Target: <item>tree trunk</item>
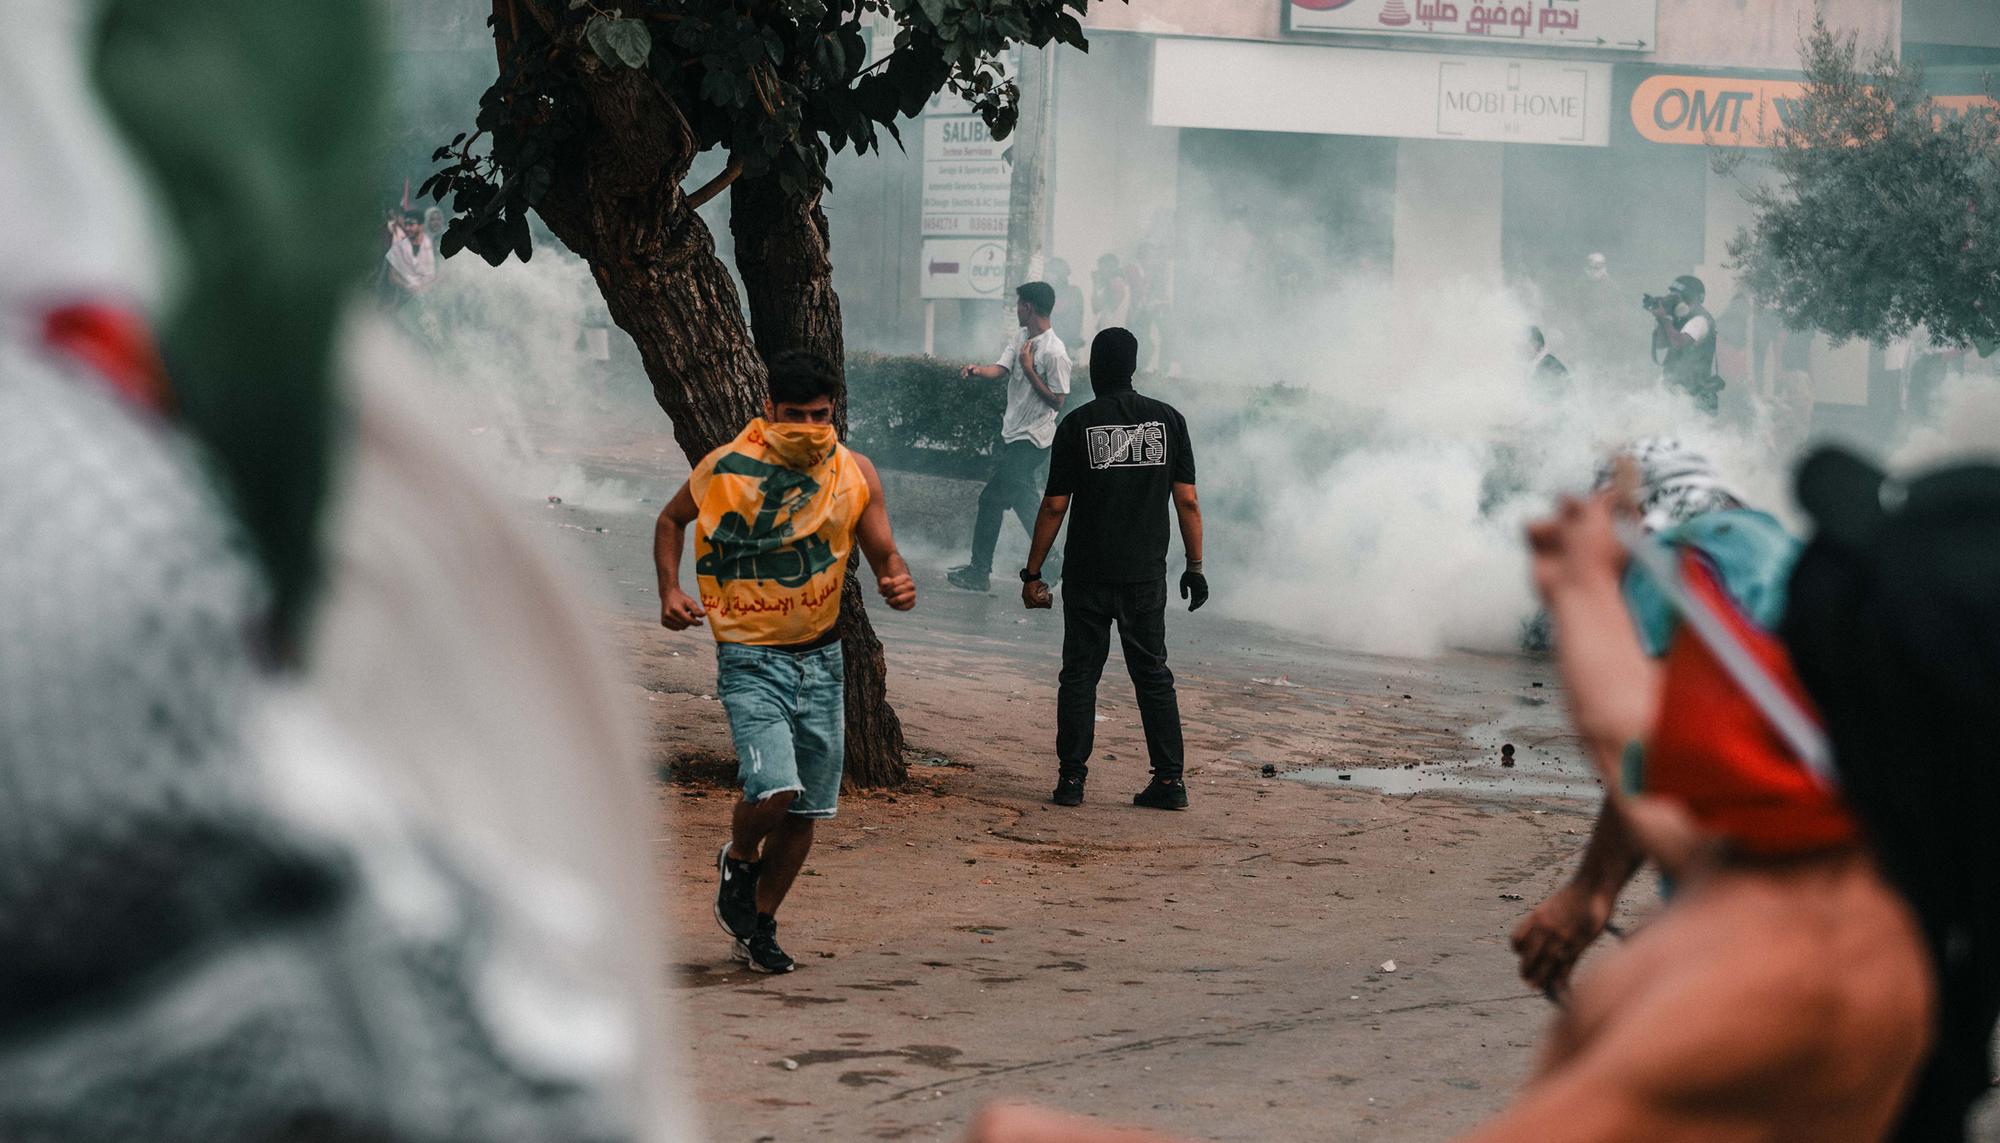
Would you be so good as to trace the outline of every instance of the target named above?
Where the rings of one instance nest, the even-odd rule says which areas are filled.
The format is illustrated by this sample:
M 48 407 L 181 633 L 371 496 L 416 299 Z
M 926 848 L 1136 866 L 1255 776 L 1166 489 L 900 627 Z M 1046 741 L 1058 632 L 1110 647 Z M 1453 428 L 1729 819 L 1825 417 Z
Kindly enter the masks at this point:
M 633 338 L 659 404 L 670 418 L 675 437 L 691 463 L 733 438 L 763 408 L 765 368 L 748 333 L 733 283 L 704 222 L 690 207 L 680 186 L 694 157 L 694 140 L 679 111 L 642 72 L 604 67 L 586 53 L 581 65 L 596 124 L 554 167 L 556 174 L 535 210 L 557 237 L 588 264 L 614 322 Z
M 536 212 L 560 240 L 588 264 L 614 322 L 633 338 L 659 404 L 670 418 L 676 440 L 692 464 L 730 440 L 764 408 L 766 368 L 758 349 L 789 344 L 792 337 L 840 362 L 840 316 L 826 257 L 825 222 L 815 198 L 802 210 L 775 213 L 772 239 L 751 238 L 759 268 L 751 292 L 764 342 L 753 344 L 735 288 L 708 229 L 681 188 L 696 155 L 696 141 L 681 111 L 642 70 L 604 66 L 590 51 L 577 52 L 578 79 L 590 103 L 592 127 L 562 154 Z M 857 785 L 895 784 L 905 780 L 900 724 L 885 700 L 885 658 L 862 610 L 860 592 L 851 568 L 843 592 L 842 635 L 847 656 L 848 774 Z M 547 36 L 558 34 L 553 13 L 543 4 L 494 0 L 494 29 L 502 60 L 520 25 L 532 20 Z
M 772 175 L 740 177 L 731 187 L 731 229 L 735 244 L 737 266 L 748 299 L 755 344 L 766 358 L 789 349 L 809 350 L 844 370 L 844 343 L 839 299 L 832 285 L 828 225 L 820 203 L 821 186 L 804 198 L 787 194 Z M 886 657 L 866 615 L 859 578 L 859 552 L 849 560 L 839 620 L 845 660 L 846 706 L 845 777 L 852 784 L 865 787 L 894 786 L 906 782 L 905 741 L 899 719 L 886 699 Z M 837 414 L 841 436 L 847 433 L 845 398 Z

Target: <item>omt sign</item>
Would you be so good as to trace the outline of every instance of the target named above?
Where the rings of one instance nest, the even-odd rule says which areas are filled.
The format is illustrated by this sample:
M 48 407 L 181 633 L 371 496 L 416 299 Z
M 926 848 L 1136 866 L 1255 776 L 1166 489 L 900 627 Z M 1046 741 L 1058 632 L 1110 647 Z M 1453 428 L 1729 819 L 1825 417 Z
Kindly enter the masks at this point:
M 1658 75 L 1645 79 L 1634 92 L 1630 107 L 1633 125 L 1642 137 L 1657 143 L 1757 147 L 1767 146 L 1770 133 L 1784 124 L 1793 104 L 1805 90 L 1802 82 L 1699 76 Z
M 1787 124 L 1806 86 L 1800 81 L 1708 76 L 1657 75 L 1646 79 L 1636 88 L 1629 107 L 1633 126 L 1643 138 L 1658 143 L 1754 148 L 1768 147 L 1771 134 Z M 1976 106 L 1996 107 L 1995 101 L 1984 95 L 1935 96 L 1940 115 L 1959 115 Z

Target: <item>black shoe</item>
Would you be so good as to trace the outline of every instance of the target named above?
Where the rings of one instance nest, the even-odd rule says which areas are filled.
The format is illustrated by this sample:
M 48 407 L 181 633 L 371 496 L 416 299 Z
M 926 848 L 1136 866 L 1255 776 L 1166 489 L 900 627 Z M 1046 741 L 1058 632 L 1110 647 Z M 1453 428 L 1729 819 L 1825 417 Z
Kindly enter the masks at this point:
M 953 570 L 947 574 L 947 581 L 951 586 L 964 590 L 981 593 L 990 592 L 990 574 L 967 567 Z
M 768 974 L 783 974 L 792 972 L 797 963 L 777 945 L 775 938 L 777 927 L 774 917 L 768 914 L 758 914 L 755 923 L 755 931 L 746 939 L 739 937 L 732 952 L 736 959 L 745 963 L 751 971 Z
M 718 854 L 719 887 L 714 904 L 714 915 L 724 932 L 740 940 L 755 934 L 758 916 L 755 903 L 755 888 L 759 870 L 756 863 L 740 861 L 729 856 L 729 844 L 725 843 Z
M 1177 780 L 1169 782 L 1155 778 L 1147 788 L 1134 796 L 1133 805 L 1166 810 L 1184 810 L 1188 805 L 1186 787 L 1182 781 Z
M 1053 804 L 1064 806 L 1077 806 L 1083 802 L 1085 781 L 1082 777 L 1072 776 L 1064 776 L 1059 779 L 1051 798 Z

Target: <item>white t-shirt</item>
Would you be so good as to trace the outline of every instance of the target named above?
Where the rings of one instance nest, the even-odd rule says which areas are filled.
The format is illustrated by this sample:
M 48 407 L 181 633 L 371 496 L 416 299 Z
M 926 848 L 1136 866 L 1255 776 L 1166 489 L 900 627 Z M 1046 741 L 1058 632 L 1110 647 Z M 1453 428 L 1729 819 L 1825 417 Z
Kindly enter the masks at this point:
M 1707 335 L 1711 328 L 1712 323 L 1706 314 L 1697 314 L 1688 320 L 1680 331 L 1698 342 Z
M 1053 441 L 1059 412 L 1043 400 L 1020 366 L 1019 355 L 1026 336 L 1026 328 L 1016 328 L 1004 352 L 993 364 L 1008 370 L 1008 398 L 1001 430 L 1003 442 L 1031 441 L 1039 448 L 1049 448 Z M 1062 340 L 1050 329 L 1033 338 L 1033 356 L 1037 372 L 1049 390 L 1059 396 L 1066 396 L 1070 387 L 1071 361 Z

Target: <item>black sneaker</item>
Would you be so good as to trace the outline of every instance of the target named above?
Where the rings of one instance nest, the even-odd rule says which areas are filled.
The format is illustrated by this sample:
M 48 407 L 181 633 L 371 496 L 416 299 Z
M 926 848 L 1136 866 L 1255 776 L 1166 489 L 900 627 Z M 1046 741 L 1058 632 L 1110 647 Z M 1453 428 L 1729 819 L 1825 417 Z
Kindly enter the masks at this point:
M 1147 788 L 1134 796 L 1133 805 L 1166 810 L 1184 810 L 1188 805 L 1186 787 L 1182 781 L 1165 781 L 1155 778 Z
M 947 581 L 951 586 L 964 590 L 981 593 L 990 592 L 990 575 L 967 567 L 950 571 L 947 575 Z
M 738 938 L 732 954 L 754 972 L 769 974 L 785 974 L 794 970 L 796 962 L 777 945 L 775 938 L 777 927 L 774 917 L 768 914 L 758 914 L 755 921 L 755 931 L 747 938 Z
M 1053 804 L 1064 806 L 1077 806 L 1083 802 L 1085 782 L 1082 777 L 1064 776 L 1059 779 L 1051 798 Z
M 740 861 L 729 856 L 729 843 L 725 843 L 718 854 L 719 885 L 714 904 L 714 914 L 722 930 L 740 940 L 755 934 L 758 916 L 755 903 L 755 888 L 759 870 L 756 863 Z

